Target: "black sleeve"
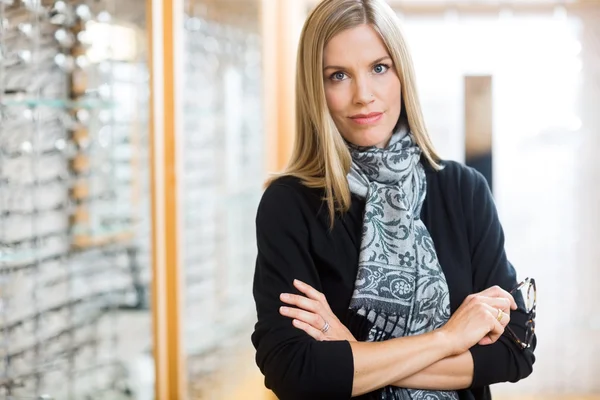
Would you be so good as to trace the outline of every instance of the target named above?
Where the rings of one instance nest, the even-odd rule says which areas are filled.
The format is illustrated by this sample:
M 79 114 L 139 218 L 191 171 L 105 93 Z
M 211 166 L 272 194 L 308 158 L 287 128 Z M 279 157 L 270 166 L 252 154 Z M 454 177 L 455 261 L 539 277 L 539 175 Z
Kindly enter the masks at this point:
M 471 208 L 464 211 L 467 218 L 467 232 L 470 244 L 473 276 L 473 287 L 475 292 L 479 292 L 492 286 L 497 285 L 508 291 L 518 284 L 515 270 L 507 258 L 504 247 L 504 234 L 498 216 L 493 198 L 485 179 L 481 174 L 472 169 L 467 169 L 467 184 L 462 186 L 464 206 Z M 535 359 L 533 352 L 536 342 L 535 336 L 531 348 L 523 350 L 509 337 L 503 335 L 495 344 L 484 346 L 476 345 L 470 349 L 474 363 L 474 373 L 472 388 L 477 388 L 500 382 L 515 382 L 530 375 Z M 509 325 L 517 335 L 524 338 L 526 314 L 521 311 L 511 311 L 511 321 Z
M 351 347 L 347 341 L 317 341 L 301 330 L 294 327 L 289 318 L 281 316 L 278 309 L 282 304 L 279 299 L 281 292 L 300 294 L 293 286 L 293 279 L 299 279 L 321 291 L 321 286 L 316 268 L 309 249 L 309 232 L 307 222 L 310 215 L 306 203 L 302 202 L 300 193 L 292 187 L 275 182 L 265 191 L 257 212 L 256 227 L 258 252 L 253 287 L 258 319 L 251 339 L 256 350 L 256 362 L 265 377 L 265 385 L 281 399 L 347 399 L 351 397 L 354 367 Z

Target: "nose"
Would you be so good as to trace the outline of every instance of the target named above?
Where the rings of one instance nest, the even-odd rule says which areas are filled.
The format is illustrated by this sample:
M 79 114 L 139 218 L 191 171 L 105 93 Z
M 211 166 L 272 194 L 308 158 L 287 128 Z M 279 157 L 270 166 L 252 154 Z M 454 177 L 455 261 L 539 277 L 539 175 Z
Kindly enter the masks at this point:
M 354 92 L 354 103 L 360 105 L 366 105 L 374 102 L 373 89 L 370 83 L 369 77 L 363 76 L 355 79 Z

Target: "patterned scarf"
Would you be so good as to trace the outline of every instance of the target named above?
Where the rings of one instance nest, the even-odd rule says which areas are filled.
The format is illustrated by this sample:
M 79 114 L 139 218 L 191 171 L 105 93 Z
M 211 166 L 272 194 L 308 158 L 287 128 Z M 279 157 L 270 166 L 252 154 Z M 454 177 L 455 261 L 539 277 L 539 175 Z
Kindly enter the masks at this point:
M 421 210 L 426 194 L 426 181 L 425 172 L 420 162 L 421 151 L 405 123 L 393 135 L 389 145 L 385 150 L 374 147 L 359 147 L 348 143 L 353 162 L 348 178 L 351 192 L 366 200 L 360 249 L 358 272 L 349 311 L 368 320 L 368 341 L 384 341 L 392 338 L 417 335 L 432 331 L 446 323 L 450 316 L 449 292 L 446 280 L 438 260 L 433 241 L 425 225 L 420 219 Z M 456 391 L 432 391 L 408 389 L 389 386 L 377 392 L 376 398 L 382 400 L 434 400 L 459 399 Z

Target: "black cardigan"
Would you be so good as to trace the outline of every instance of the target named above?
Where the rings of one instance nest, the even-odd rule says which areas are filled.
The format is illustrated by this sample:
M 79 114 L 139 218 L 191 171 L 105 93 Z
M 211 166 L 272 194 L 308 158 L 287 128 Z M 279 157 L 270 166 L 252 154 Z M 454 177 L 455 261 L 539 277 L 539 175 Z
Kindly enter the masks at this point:
M 347 399 L 351 397 L 353 378 L 353 355 L 348 341 L 317 341 L 292 325 L 290 319 L 279 314 L 281 292 L 300 293 L 291 285 L 294 278 L 300 279 L 324 293 L 332 309 L 341 321 L 348 326 L 347 311 L 358 267 L 358 247 L 360 242 L 364 202 L 353 195 L 350 211 L 337 219 L 333 229 L 329 232 L 329 215 L 323 197 L 323 190 L 306 188 L 297 178 L 283 177 L 271 184 L 264 193 L 258 209 L 256 220 L 258 252 L 253 287 L 258 319 L 251 339 L 256 349 L 256 361 L 265 377 L 265 384 L 281 399 Z M 448 284 L 452 313 L 456 310 L 468 295 L 498 284 L 507 291 L 516 285 L 516 274 L 505 253 L 503 232 L 491 193 L 484 178 L 476 170 L 448 160 L 440 172 L 426 166 L 427 193 L 421 216 L 431 235 Z M 517 381 L 531 374 L 534 358 L 535 338 L 531 350 L 522 351 L 509 337 L 502 336 L 495 344 L 486 346 L 476 345 L 470 349 L 474 362 L 474 374 L 472 388 L 459 391 L 460 399 L 491 399 L 489 385 L 498 382 Z M 510 327 L 523 338 L 525 314 L 512 310 Z M 360 332 L 352 332 L 358 340 Z

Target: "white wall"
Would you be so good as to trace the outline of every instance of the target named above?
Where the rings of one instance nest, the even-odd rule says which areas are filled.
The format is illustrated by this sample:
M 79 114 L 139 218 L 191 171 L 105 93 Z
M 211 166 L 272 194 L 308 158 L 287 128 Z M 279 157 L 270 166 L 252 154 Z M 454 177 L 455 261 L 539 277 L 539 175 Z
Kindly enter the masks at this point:
M 582 24 L 559 9 L 552 17 L 527 17 L 504 14 L 496 17 L 470 18 L 449 14 L 444 18 L 403 18 L 403 23 L 413 54 L 424 111 L 434 142 L 444 157 L 464 161 L 463 76 L 467 74 L 493 74 L 494 156 L 494 192 L 507 238 L 506 249 L 521 278 L 533 275 L 538 285 L 538 307 L 537 328 L 539 340 L 534 374 L 523 382 L 495 386 L 496 393 L 589 393 L 600 390 L 600 364 L 596 357 L 600 351 L 600 322 L 592 304 L 599 304 L 596 240 L 599 235 L 597 211 L 600 201 L 597 188 L 599 163 L 593 155 L 598 149 L 597 124 L 593 125 L 593 113 L 589 108 L 586 120 L 582 99 L 597 100 L 600 89 L 598 48 L 582 49 Z M 587 32 L 587 44 L 598 46 L 597 34 Z M 587 24 L 600 26 L 599 19 L 592 19 Z M 597 58 L 582 61 L 583 53 Z

